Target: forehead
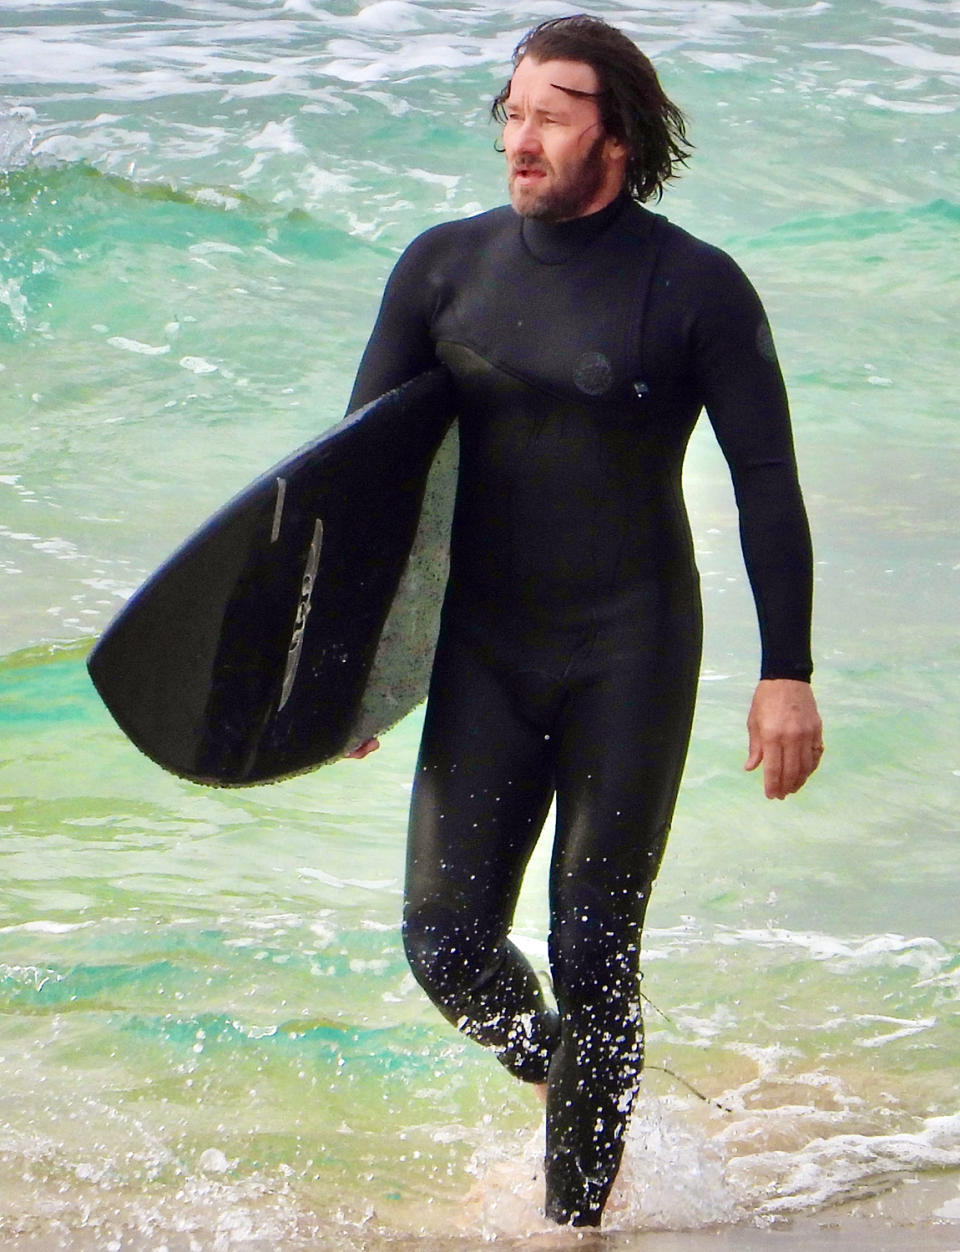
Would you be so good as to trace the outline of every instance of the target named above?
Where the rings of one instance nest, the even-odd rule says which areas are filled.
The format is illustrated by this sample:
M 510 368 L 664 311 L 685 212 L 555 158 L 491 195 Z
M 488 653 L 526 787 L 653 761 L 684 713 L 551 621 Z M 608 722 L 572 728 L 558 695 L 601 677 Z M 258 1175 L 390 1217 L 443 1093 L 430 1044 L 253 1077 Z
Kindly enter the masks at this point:
M 584 62 L 564 60 L 537 61 L 526 55 L 514 70 L 507 99 L 510 104 L 534 104 L 540 106 L 565 106 L 571 109 L 595 109 L 596 102 L 579 98 L 559 89 L 564 88 L 577 92 L 596 93 L 599 85 L 596 73 L 592 66 Z

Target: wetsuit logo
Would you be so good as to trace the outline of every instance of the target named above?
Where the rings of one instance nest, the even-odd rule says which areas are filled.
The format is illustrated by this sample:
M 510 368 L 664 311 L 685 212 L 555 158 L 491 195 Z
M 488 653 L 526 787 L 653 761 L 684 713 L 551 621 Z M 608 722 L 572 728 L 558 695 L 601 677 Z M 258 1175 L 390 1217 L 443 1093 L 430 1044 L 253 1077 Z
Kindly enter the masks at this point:
M 586 352 L 577 360 L 574 372 L 574 382 L 579 391 L 589 396 L 598 397 L 610 390 L 613 382 L 613 371 L 610 361 L 602 352 Z

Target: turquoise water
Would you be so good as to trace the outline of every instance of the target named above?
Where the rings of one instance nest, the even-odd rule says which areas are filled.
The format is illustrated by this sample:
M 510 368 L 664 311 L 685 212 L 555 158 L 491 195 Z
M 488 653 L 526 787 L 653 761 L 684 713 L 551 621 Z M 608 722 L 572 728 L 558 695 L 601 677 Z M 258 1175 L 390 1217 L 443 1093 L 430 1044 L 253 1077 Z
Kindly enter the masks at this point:
M 85 678 L 84 655 L 113 612 L 168 551 L 238 486 L 340 416 L 386 274 L 403 243 L 427 225 L 501 202 L 502 173 L 486 111 L 519 33 L 559 7 L 305 1 L 86 4 L 0 5 L 0 459 L 0 1180 L 0 1231 L 8 1247 L 31 1234 L 117 1247 L 134 1234 L 151 1247 L 330 1246 L 375 1249 L 397 1240 L 510 1238 L 537 1232 L 535 1102 L 437 1019 L 406 972 L 397 936 L 405 813 L 419 724 L 415 713 L 363 765 L 347 762 L 273 788 L 218 792 L 181 784 L 138 756 L 112 724 Z M 691 449 L 686 482 L 704 586 L 707 638 L 696 736 L 666 862 L 651 907 L 645 959 L 650 1065 L 610 1228 L 640 1230 L 783 1218 L 943 1172 L 952 1191 L 924 1215 L 960 1220 L 960 1068 L 958 482 L 955 348 L 958 281 L 960 44 L 955 6 L 930 0 L 842 4 L 680 0 L 628 6 L 600 5 L 655 57 L 668 89 L 688 111 L 697 154 L 662 206 L 675 221 L 733 251 L 764 294 L 788 380 L 817 552 L 816 687 L 827 725 L 828 756 L 810 788 L 784 805 L 766 803 L 740 765 L 758 647 L 726 471 L 704 423 Z M 546 847 L 539 849 L 517 920 L 518 940 L 542 963 Z

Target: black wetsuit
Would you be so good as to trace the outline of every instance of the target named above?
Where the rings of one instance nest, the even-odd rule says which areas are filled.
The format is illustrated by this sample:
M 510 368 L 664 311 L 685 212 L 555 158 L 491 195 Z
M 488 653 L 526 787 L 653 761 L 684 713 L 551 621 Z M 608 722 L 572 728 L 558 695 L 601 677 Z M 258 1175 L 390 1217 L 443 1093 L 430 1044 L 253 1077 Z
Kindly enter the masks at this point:
M 458 383 L 461 459 L 449 582 L 412 803 L 404 927 L 406 949 L 415 975 L 444 1014 L 523 1079 L 547 1082 L 547 1213 L 559 1223 L 597 1224 L 619 1163 L 623 1134 L 643 1063 L 638 958 L 644 910 L 665 844 L 687 748 L 699 667 L 701 631 L 698 581 L 681 490 L 682 454 L 702 406 L 706 406 L 733 474 L 743 545 L 760 621 L 763 677 L 810 678 L 811 547 L 797 479 L 784 388 L 764 313 L 752 287 L 729 257 L 623 197 L 597 214 L 560 225 L 521 219 L 508 207 L 429 230 L 408 248 L 392 276 L 354 388 L 353 408 L 441 360 Z M 550 961 L 559 1014 L 548 1009 L 533 969 L 507 938 L 522 875 L 555 792 L 558 818 L 550 880 Z

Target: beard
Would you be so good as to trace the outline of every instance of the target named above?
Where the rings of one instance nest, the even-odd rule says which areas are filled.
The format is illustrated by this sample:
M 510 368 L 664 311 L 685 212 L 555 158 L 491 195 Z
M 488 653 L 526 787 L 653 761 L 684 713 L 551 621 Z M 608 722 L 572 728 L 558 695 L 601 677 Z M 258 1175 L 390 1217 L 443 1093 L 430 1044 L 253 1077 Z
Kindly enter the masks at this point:
M 606 176 L 606 166 L 603 156 L 605 136 L 600 134 L 582 159 L 559 174 L 544 158 L 519 158 L 513 162 L 508 179 L 510 198 L 514 209 L 522 216 L 548 222 L 558 222 L 572 219 L 583 215 L 602 187 Z M 551 184 L 542 188 L 518 186 L 516 182 L 516 171 L 529 168 L 541 170 L 553 178 Z

